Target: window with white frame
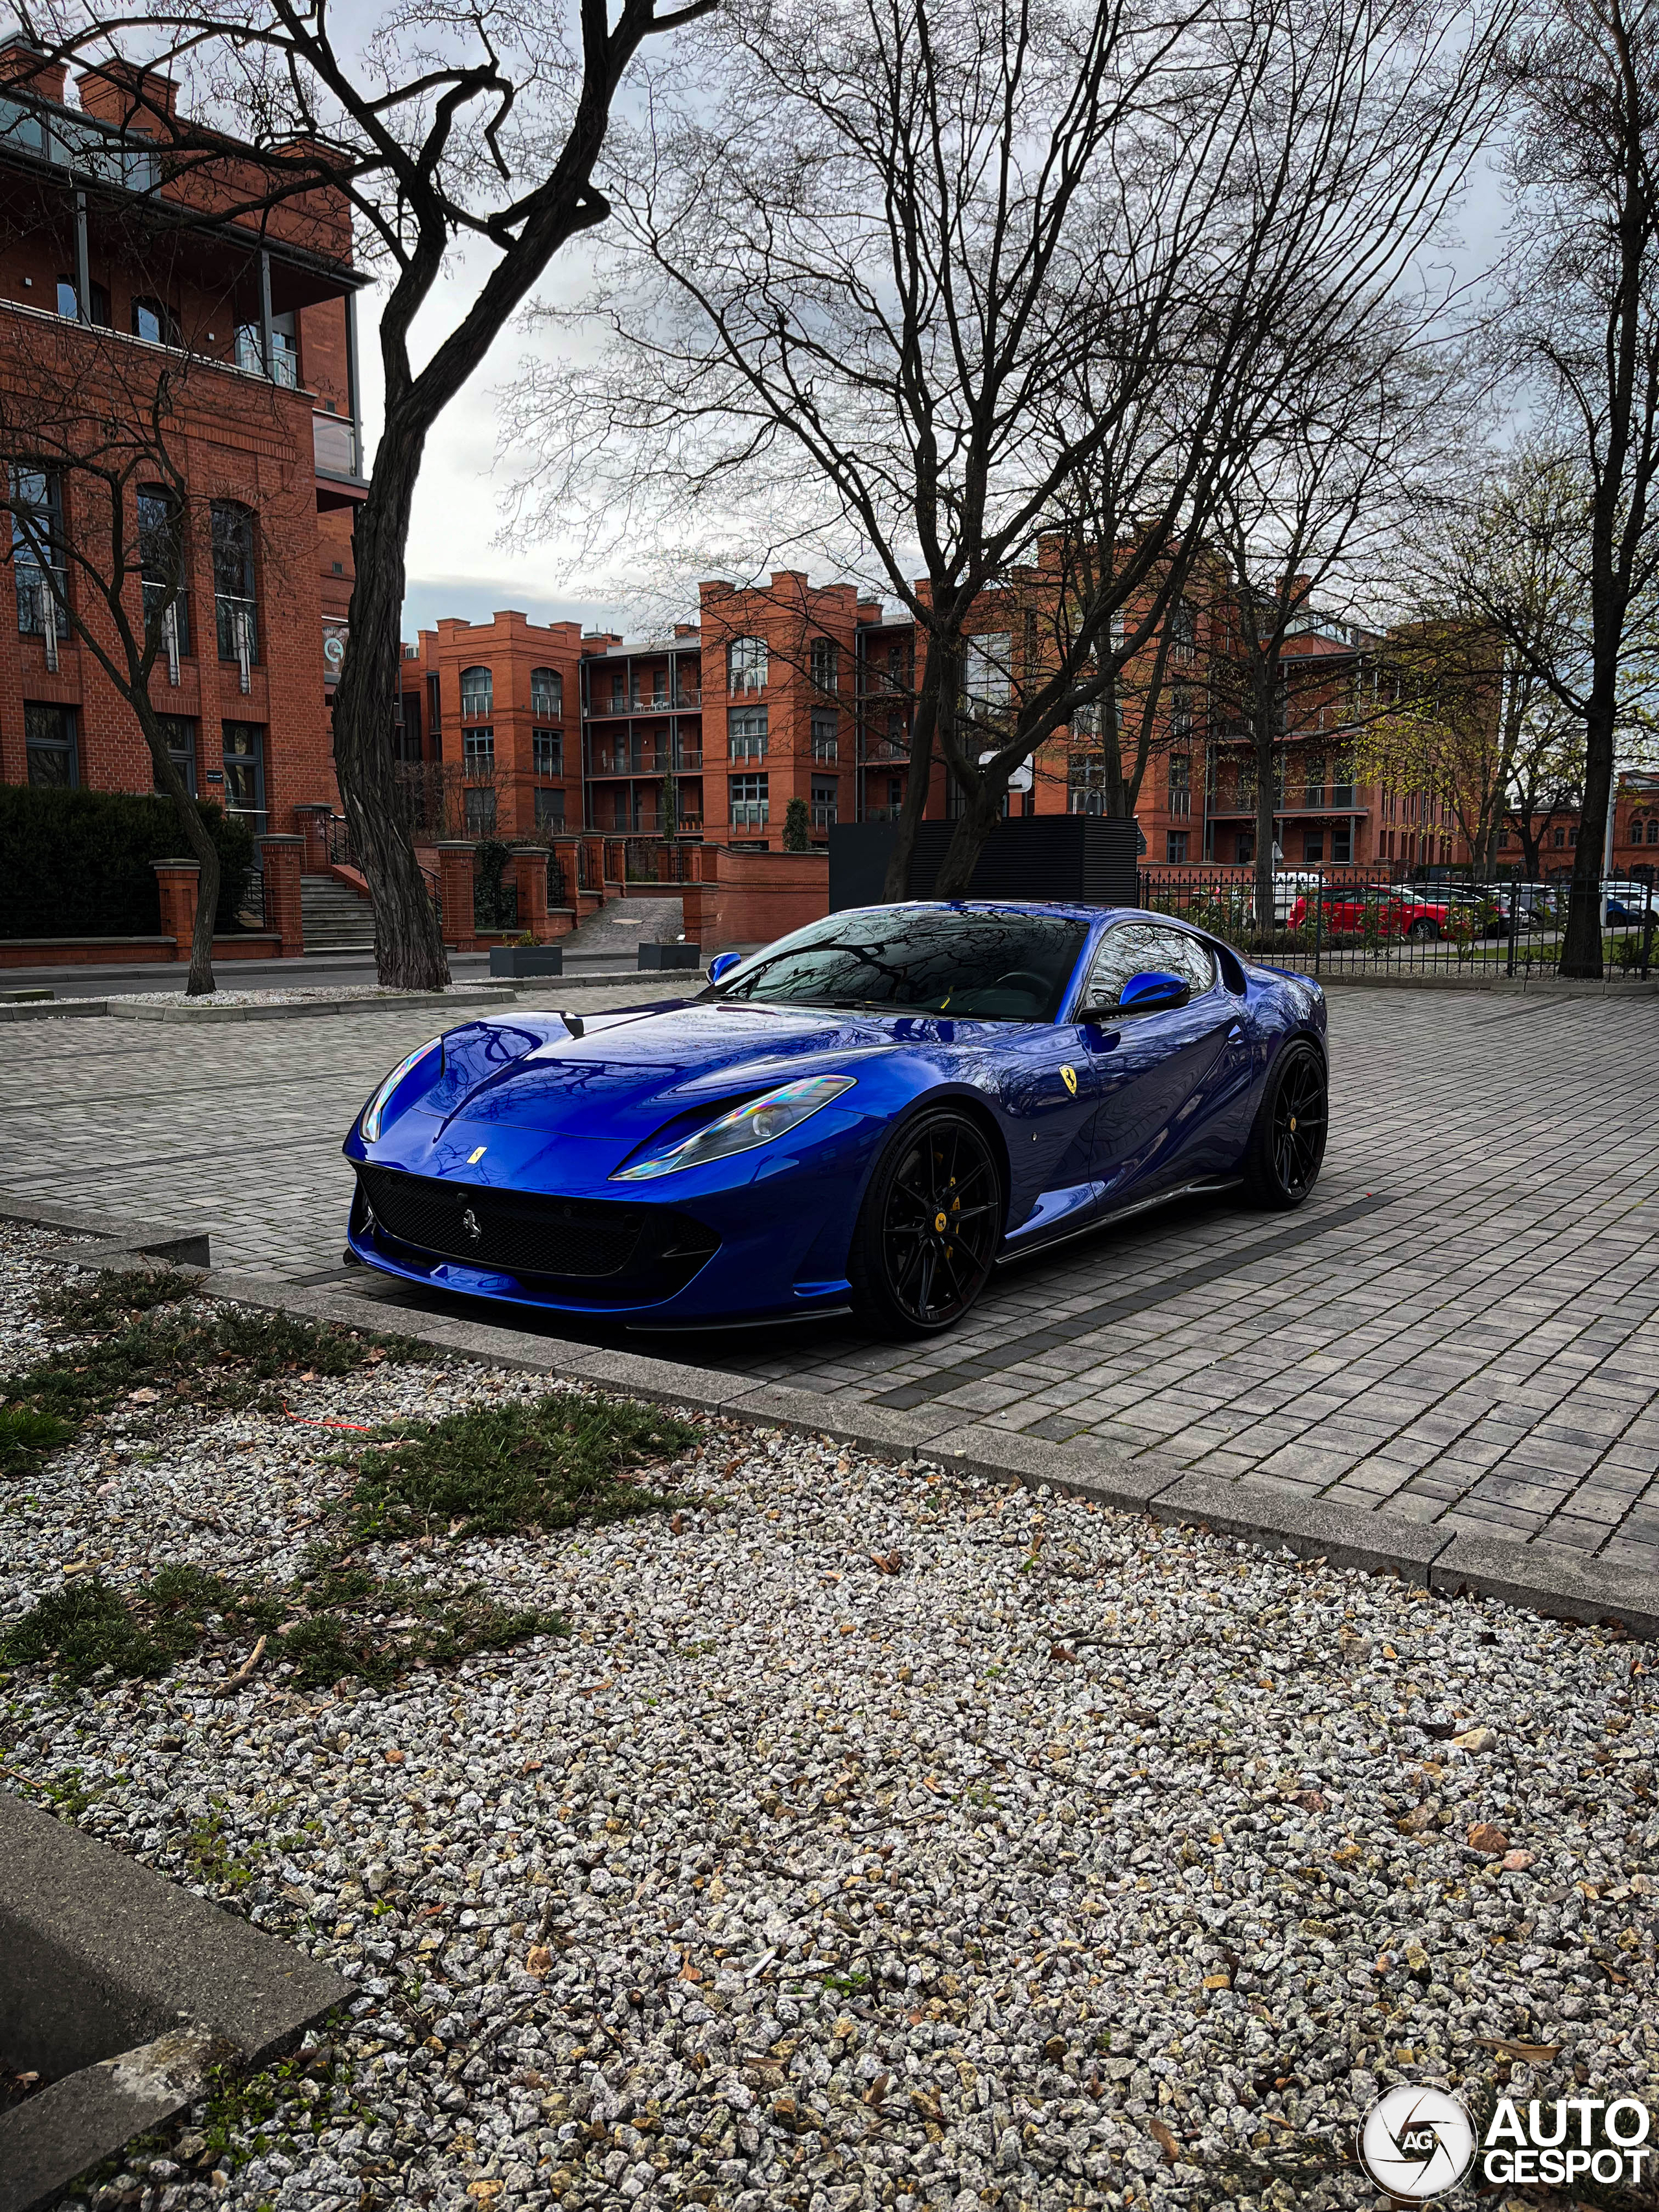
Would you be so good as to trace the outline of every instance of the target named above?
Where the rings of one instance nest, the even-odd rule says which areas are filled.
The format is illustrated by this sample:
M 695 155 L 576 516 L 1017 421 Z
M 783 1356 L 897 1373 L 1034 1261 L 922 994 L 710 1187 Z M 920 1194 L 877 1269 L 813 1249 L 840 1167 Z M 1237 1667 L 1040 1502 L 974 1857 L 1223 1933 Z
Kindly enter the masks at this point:
M 495 760 L 494 733 L 491 726 L 469 728 L 463 734 L 464 766 L 467 775 L 484 775 L 493 773 Z
M 1012 634 L 1001 632 L 983 634 L 965 641 L 963 689 L 965 697 L 975 705 L 995 709 L 1007 706 L 1012 695 Z
M 560 672 L 546 667 L 538 667 L 531 672 L 531 701 L 532 715 L 542 720 L 555 721 L 562 720 L 562 681 Z
M 767 774 L 731 775 L 729 781 L 730 822 L 732 827 L 752 829 L 767 827 L 769 822 L 769 779 Z
M 820 636 L 811 640 L 810 653 L 810 678 L 812 687 L 821 693 L 833 695 L 838 689 L 838 648 L 834 640 Z
M 757 635 L 732 638 L 726 647 L 728 691 L 734 696 L 761 690 L 767 686 L 769 677 L 769 652 L 766 640 Z
M 838 716 L 834 709 L 816 708 L 811 711 L 811 757 L 815 762 L 836 763 L 838 757 Z
M 557 730 L 535 729 L 532 732 L 532 768 L 536 775 L 550 777 L 562 775 L 562 733 Z
M 1178 665 L 1190 663 L 1195 659 L 1197 648 L 1197 611 L 1190 602 L 1182 599 L 1174 607 L 1169 618 L 1170 659 Z
M 811 825 L 815 829 L 827 829 L 837 821 L 839 783 L 836 778 L 814 775 L 811 779 L 810 804 Z
M 728 757 L 734 762 L 759 761 L 767 758 L 769 711 L 765 707 L 727 711 Z
M 462 671 L 460 678 L 461 713 L 465 720 L 481 720 L 489 718 L 493 714 L 493 678 L 491 670 L 486 666 L 471 666 Z

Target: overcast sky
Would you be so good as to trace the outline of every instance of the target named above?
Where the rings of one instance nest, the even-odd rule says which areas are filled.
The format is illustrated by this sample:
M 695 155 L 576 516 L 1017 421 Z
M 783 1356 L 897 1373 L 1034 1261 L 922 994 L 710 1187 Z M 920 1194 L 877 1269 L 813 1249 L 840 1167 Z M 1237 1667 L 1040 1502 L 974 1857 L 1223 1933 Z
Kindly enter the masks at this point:
M 573 541 L 553 540 L 530 549 L 502 544 L 502 473 L 496 459 L 498 397 L 532 342 L 521 326 L 507 331 L 469 388 L 441 419 L 428 442 L 416 502 L 409 552 L 404 634 L 408 640 L 444 615 L 484 622 L 499 609 L 517 608 L 536 621 L 569 620 L 638 635 L 641 614 L 612 576 L 594 574 Z M 1475 175 L 1462 203 L 1455 231 L 1437 257 L 1463 284 L 1474 283 L 1497 256 L 1504 214 L 1503 196 L 1496 176 L 1485 166 Z M 572 301 L 586 289 L 589 253 L 603 253 L 604 230 L 579 243 L 550 273 L 538 296 L 545 301 Z M 374 332 L 375 295 L 370 291 L 360 300 L 364 404 L 370 440 L 379 430 L 380 362 Z M 473 281 L 465 270 L 440 288 L 417 329 L 433 337 L 461 312 Z

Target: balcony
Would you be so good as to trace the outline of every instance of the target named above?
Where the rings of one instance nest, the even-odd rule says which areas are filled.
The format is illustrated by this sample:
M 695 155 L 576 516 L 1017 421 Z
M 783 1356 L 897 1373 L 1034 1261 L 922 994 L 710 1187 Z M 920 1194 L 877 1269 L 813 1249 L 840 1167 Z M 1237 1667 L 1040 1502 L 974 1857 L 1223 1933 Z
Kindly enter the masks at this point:
M 682 747 L 678 755 L 671 750 L 599 745 L 592 753 L 589 775 L 595 777 L 629 776 L 659 776 L 701 770 L 703 760 L 701 748 Z
M 752 801 L 732 800 L 730 805 L 730 826 L 734 829 L 750 830 L 767 829 L 769 825 L 769 800 Z
M 357 481 L 361 476 L 359 439 L 356 425 L 346 417 L 322 413 L 313 413 L 314 471 L 320 476 Z

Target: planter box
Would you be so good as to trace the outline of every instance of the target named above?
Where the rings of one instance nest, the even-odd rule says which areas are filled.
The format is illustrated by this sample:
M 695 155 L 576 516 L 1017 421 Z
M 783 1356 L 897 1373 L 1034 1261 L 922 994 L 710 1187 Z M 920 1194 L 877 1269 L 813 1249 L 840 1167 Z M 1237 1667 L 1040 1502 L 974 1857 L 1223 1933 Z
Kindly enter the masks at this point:
M 638 966 L 641 970 L 695 969 L 702 965 L 700 945 L 694 943 L 671 942 L 657 944 L 641 943 L 638 948 Z
M 563 970 L 563 954 L 562 947 L 553 945 L 497 945 L 491 948 L 489 957 L 489 974 L 495 977 L 525 978 L 562 975 Z

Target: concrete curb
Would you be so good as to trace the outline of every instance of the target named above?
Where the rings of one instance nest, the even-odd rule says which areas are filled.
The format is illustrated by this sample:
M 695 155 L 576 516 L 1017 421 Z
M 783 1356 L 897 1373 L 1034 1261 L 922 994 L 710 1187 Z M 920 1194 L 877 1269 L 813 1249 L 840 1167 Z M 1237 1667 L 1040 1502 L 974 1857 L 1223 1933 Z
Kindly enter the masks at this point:
M 85 999 L 29 1004 L 0 1005 L 0 1022 L 31 1022 L 104 1016 L 107 1011 L 109 1001 L 104 999 Z
M 1563 980 L 1552 975 L 1539 977 L 1419 973 L 1372 975 L 1323 969 L 1315 979 L 1326 989 L 1351 988 L 1418 989 L 1437 991 L 1472 991 L 1555 999 L 1640 999 L 1659 996 L 1659 980 L 1633 981 L 1615 977 L 1597 981 Z
M 848 1443 L 885 1457 L 920 1458 L 989 1480 L 1063 1492 L 1171 1524 L 1205 1527 L 1253 1546 L 1370 1572 L 1387 1572 L 1444 1596 L 1490 1595 L 1553 1618 L 1620 1627 L 1635 1638 L 1659 1640 L 1659 1586 L 1559 1546 L 1488 1539 L 1382 1510 L 1369 1511 L 1253 1479 L 1219 1480 L 1146 1454 L 1132 1458 L 1092 1441 L 1060 1442 L 963 1419 L 960 1407 L 890 1409 L 620 1349 L 596 1346 L 454 1317 L 421 1315 L 340 1287 L 295 1288 L 269 1278 L 210 1270 L 203 1292 L 264 1310 L 412 1340 L 451 1355 L 624 1392 L 634 1396 Z M 207 1232 L 166 1229 L 0 1199 L 0 1218 L 87 1230 L 108 1240 L 100 1247 L 70 1246 L 52 1255 L 79 1266 L 142 1266 L 143 1256 L 207 1255 Z
M 0 1860 L 8 1869 L 0 1902 L 0 1949 L 8 1962 L 0 1987 L 0 2045 L 55 2079 L 46 2090 L 0 2117 L 0 2212 L 34 2212 L 90 2166 L 118 2151 L 133 2133 L 170 2118 L 201 2094 L 207 2067 L 225 2057 L 252 2069 L 263 2065 L 354 1992 L 349 1984 L 329 1969 L 38 1808 L 0 1793 Z

